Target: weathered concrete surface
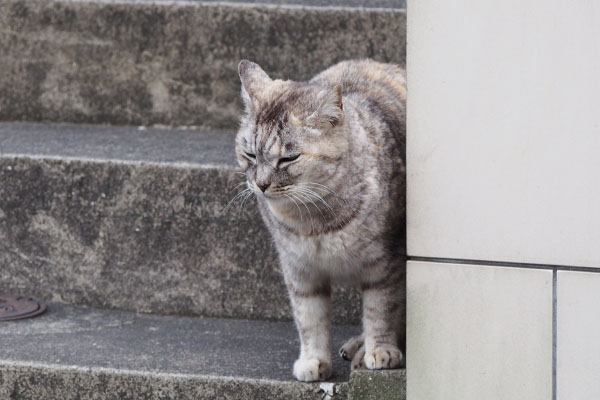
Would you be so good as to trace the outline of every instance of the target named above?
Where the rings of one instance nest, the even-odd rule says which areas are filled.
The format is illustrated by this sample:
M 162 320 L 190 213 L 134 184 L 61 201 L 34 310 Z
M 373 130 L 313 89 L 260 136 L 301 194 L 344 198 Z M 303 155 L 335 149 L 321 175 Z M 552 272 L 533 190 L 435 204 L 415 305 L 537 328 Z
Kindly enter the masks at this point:
M 0 291 L 10 291 L 68 303 L 155 313 L 274 319 L 290 319 L 289 303 L 270 238 L 253 203 L 249 201 L 242 214 L 238 203 L 223 211 L 236 192 L 235 185 L 241 181 L 233 165 L 233 137 L 231 133 L 211 134 L 196 133 L 196 141 L 189 131 L 168 130 L 139 133 L 130 128 L 2 123 L 0 127 L 0 147 L 4 155 L 0 159 Z M 353 291 L 339 290 L 334 292 L 335 320 L 340 323 L 358 323 L 360 314 L 358 295 Z M 178 163 L 160 161 L 177 157 Z
M 235 128 L 240 114 L 238 63 L 243 57 L 258 62 L 275 78 L 306 79 L 338 61 L 349 58 L 368 57 L 385 62 L 405 63 L 406 19 L 404 11 L 351 8 L 311 8 L 192 2 L 130 2 L 19 0 L 3 0 L 0 6 L 0 120 L 79 122 L 120 124 L 144 124 L 190 125 L 218 128 Z
M 73 400 L 135 400 L 139 399 L 150 400 L 184 399 L 231 400 L 272 399 L 307 400 L 321 400 L 323 396 L 316 385 L 296 382 L 276 382 L 261 380 L 224 379 L 216 377 L 190 376 L 175 376 L 156 374 L 140 374 L 124 372 L 89 369 L 73 369 L 34 365 L 0 365 L 0 398 L 19 400 L 46 400 L 50 399 Z
M 406 369 L 391 370 L 373 371 L 364 369 L 353 371 L 351 375 L 347 395 L 349 400 L 406 400 Z
M 123 399 L 165 399 L 169 398 L 222 399 L 322 399 L 318 384 L 295 383 L 291 370 L 299 349 L 294 323 L 160 316 L 50 304 L 47 314 L 33 319 L 0 324 L 0 399 L 78 399 L 82 398 Z M 359 328 L 354 326 L 334 326 L 333 331 L 334 344 L 339 345 L 350 335 L 356 334 Z M 349 364 L 335 357 L 333 382 L 342 382 L 348 380 Z

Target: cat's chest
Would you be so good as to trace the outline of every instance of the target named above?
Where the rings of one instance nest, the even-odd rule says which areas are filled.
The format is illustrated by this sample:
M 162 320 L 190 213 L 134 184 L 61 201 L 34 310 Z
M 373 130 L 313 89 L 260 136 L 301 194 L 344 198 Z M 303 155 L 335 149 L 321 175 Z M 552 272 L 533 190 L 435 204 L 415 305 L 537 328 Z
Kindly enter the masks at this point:
M 314 236 L 299 236 L 287 237 L 279 244 L 288 257 L 292 257 L 294 261 L 305 266 L 313 268 L 326 270 L 331 274 L 346 274 L 355 269 L 360 263 L 355 251 L 359 238 L 354 235 L 343 232 Z

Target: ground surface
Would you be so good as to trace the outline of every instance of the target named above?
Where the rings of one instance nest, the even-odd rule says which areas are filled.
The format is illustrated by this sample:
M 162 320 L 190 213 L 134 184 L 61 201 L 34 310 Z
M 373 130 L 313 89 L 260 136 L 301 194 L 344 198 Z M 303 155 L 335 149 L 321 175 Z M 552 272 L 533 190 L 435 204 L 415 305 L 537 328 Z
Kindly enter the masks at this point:
M 292 365 L 298 354 L 298 343 L 296 330 L 292 322 L 273 322 L 170 316 L 162 316 L 70 306 L 51 303 L 46 314 L 33 319 L 0 323 L 1 363 L 24 362 L 92 368 L 106 368 L 145 372 L 210 375 L 277 380 L 292 380 Z M 345 339 L 359 332 L 359 326 L 335 326 L 333 330 L 333 341 L 335 349 L 342 345 Z M 349 374 L 349 364 L 342 361 L 334 353 L 334 374 L 331 381 L 347 381 Z

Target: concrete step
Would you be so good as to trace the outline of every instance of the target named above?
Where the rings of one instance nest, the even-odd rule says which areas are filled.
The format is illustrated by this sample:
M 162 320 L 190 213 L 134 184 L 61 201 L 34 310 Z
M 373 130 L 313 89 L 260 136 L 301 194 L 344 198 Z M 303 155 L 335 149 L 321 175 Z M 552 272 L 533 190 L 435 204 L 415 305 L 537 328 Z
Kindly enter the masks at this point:
M 5 399 L 145 399 L 324 399 L 326 393 L 339 393 L 332 398 L 346 398 L 349 392 L 358 394 L 353 399 L 370 397 L 356 397 L 370 386 L 368 378 L 362 375 L 354 388 L 348 387 L 349 364 L 334 356 L 334 374 L 327 384 L 310 384 L 295 382 L 291 372 L 298 350 L 297 334 L 293 323 L 151 315 L 119 311 L 50 304 L 47 313 L 36 318 L 0 324 L 0 398 Z M 368 371 L 370 379 L 391 382 L 394 392 L 401 392 L 405 381 L 403 371 L 380 374 Z M 360 331 L 358 326 L 333 326 L 333 343 L 337 348 L 350 336 Z
M 405 64 L 406 20 L 404 0 L 336 0 L 277 0 L 261 2 L 245 1 L 223 2 L 218 1 L 84 0 L 72 1 L 52 0 L 3 0 L 0 6 L 0 121 L 40 121 L 187 126 L 235 128 L 241 110 L 237 64 L 243 57 L 257 62 L 275 78 L 305 79 L 343 59 L 369 57 L 379 61 Z
M 289 303 L 270 238 L 251 198 L 242 213 L 238 202 L 225 209 L 242 178 L 237 174 L 233 153 L 233 131 L 203 131 L 57 124 L 0 123 L 0 287 L 0 292 L 13 292 L 66 303 L 153 313 L 279 320 L 290 319 Z M 360 300 L 357 291 L 340 288 L 334 291 L 335 322 L 360 323 Z

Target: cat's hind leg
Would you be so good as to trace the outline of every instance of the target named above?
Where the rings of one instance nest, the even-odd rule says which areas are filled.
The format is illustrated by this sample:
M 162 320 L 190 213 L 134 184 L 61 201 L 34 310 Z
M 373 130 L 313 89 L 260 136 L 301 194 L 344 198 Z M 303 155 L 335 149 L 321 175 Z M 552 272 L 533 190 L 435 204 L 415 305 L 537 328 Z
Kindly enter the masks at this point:
M 405 294 L 405 265 L 401 259 L 384 261 L 373 265 L 364 271 L 362 286 L 363 309 L 364 349 L 364 365 L 369 369 L 381 369 L 398 368 L 404 365 L 404 357 L 398 346 L 398 328 L 401 324 L 403 301 Z
M 340 357 L 347 361 L 352 361 L 359 350 L 364 344 L 364 334 L 360 334 L 362 335 L 355 336 L 349 339 L 339 350 Z
M 353 358 L 351 364 L 351 370 L 360 369 L 364 367 L 365 365 L 364 363 L 365 349 L 364 345 L 358 349 Z
M 351 363 L 351 370 L 361 369 L 365 367 L 365 349 L 364 342 L 361 342 L 359 347 L 355 347 L 356 351 L 352 354 Z M 390 358 L 389 364 L 396 363 Z M 351 339 L 358 339 L 358 336 Z M 400 355 L 401 357 L 401 352 Z

